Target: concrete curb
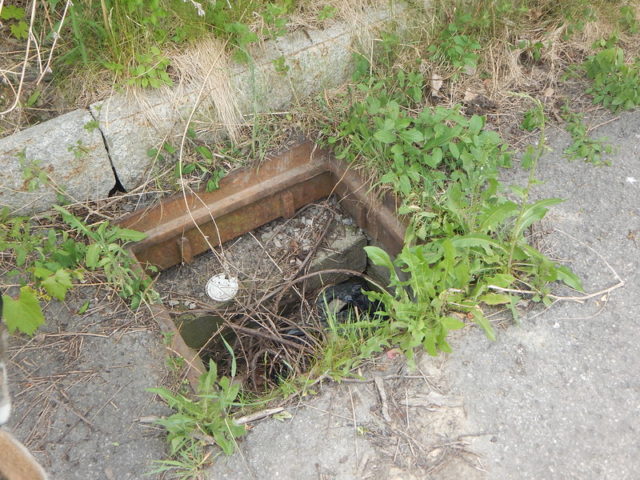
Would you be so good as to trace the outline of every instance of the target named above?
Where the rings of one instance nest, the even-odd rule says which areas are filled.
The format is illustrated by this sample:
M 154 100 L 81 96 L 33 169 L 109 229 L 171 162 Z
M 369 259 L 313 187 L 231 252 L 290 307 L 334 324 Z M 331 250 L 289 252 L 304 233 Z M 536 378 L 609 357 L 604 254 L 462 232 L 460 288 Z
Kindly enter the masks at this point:
M 79 201 L 106 197 L 115 184 L 115 178 L 100 130 L 96 127 L 92 116 L 88 110 L 76 110 L 22 131 L 0 140 L 0 156 L 2 168 L 0 170 L 0 208 L 7 207 L 16 215 L 23 215 L 46 210 L 56 203 L 58 195 L 62 194 L 74 200 Z
M 66 192 L 75 201 L 97 200 L 106 197 L 118 183 L 128 192 L 152 178 L 153 159 L 148 154 L 148 150 L 181 135 L 193 110 L 194 118 L 216 118 L 216 112 L 196 104 L 198 91 L 177 88 L 136 92 L 136 97 L 119 94 L 91 105 L 88 110 L 77 110 L 32 127 L 0 140 L 0 158 L 5 167 L 0 172 L 0 208 L 7 207 L 14 214 L 28 214 L 48 210 L 57 200 L 56 189 Z M 323 31 L 298 31 L 276 40 L 265 43 L 249 65 L 234 64 L 230 67 L 229 80 L 241 115 L 280 110 L 298 100 L 347 81 L 353 69 L 353 54 L 360 32 L 375 31 L 395 17 L 392 8 L 370 12 L 364 16 L 356 30 L 351 24 L 337 23 Z M 287 72 L 278 71 L 273 61 L 283 56 Z M 34 173 L 40 180 L 32 181 Z

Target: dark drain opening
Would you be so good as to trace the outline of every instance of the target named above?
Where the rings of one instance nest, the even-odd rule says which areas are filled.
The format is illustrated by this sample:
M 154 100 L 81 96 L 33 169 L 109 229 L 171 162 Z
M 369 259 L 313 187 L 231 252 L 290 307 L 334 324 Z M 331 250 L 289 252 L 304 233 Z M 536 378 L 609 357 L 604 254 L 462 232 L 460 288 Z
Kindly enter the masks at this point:
M 396 205 L 392 197 L 373 193 L 371 185 L 341 162 L 307 142 L 261 164 L 259 169 L 234 172 L 222 181 L 220 190 L 208 193 L 203 192 L 170 198 L 155 208 L 137 211 L 121 222 L 122 226 L 145 232 L 148 238 L 132 246 L 131 251 L 142 265 L 152 265 L 162 271 L 179 264 L 189 264 L 200 254 L 217 248 L 278 218 L 291 219 L 297 211 L 332 195 L 336 195 L 341 206 L 357 226 L 366 232 L 370 239 L 393 255 L 401 249 L 404 235 L 404 226 L 395 216 Z M 316 324 L 304 328 L 314 334 L 301 336 L 295 329 L 302 329 L 285 315 L 291 292 L 275 288 L 259 304 L 261 308 L 230 312 L 212 309 L 208 302 L 200 308 L 197 297 L 187 309 L 193 314 L 216 315 L 224 319 L 225 328 L 233 328 L 234 334 L 273 342 L 290 348 L 282 361 L 284 371 L 297 363 L 293 357 L 312 352 L 316 345 L 314 338 L 324 330 Z M 205 366 L 196 351 L 185 343 L 165 306 L 155 305 L 153 310 L 156 321 L 171 340 L 170 350 L 184 357 L 189 381 L 195 386 Z M 254 346 L 250 356 L 241 353 L 248 363 L 280 362 L 280 353 Z M 361 277 L 363 268 L 358 271 L 330 268 L 328 274 L 348 274 L 339 281 L 333 279 L 330 283 L 339 283 L 351 276 Z M 316 301 L 299 294 L 303 306 L 310 307 Z M 275 306 L 268 313 L 261 309 L 267 299 Z M 293 283 L 318 276 L 311 274 L 298 277 Z M 292 251 L 300 246 L 290 243 L 283 247 Z M 300 318 L 311 315 L 300 308 Z M 262 328 L 253 328 L 256 321 Z M 330 281 L 323 278 L 324 285 Z
M 341 335 L 352 321 L 376 310 L 361 289 L 373 289 L 360 276 L 368 266 L 364 248 L 369 242 L 367 237 L 341 209 L 335 198 L 323 202 L 311 204 L 298 211 L 292 218 L 277 220 L 226 243 L 212 251 L 196 256 L 190 264 L 177 265 L 161 273 L 156 281 L 156 289 L 161 293 L 163 302 L 187 345 L 197 351 L 204 364 L 214 359 L 220 373 L 229 375 L 233 358 L 239 375 L 251 389 L 264 391 L 297 374 L 305 372 L 313 362 L 321 345 L 326 343 L 326 335 Z M 234 298 L 226 304 L 215 303 L 207 294 L 208 281 L 222 276 L 236 279 L 239 286 Z

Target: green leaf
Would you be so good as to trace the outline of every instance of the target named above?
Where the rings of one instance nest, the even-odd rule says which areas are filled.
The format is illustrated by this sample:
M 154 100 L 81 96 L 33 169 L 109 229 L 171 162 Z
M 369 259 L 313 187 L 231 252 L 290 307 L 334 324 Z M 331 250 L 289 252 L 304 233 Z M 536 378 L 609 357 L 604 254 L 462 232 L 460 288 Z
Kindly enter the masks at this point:
M 460 152 L 458 147 L 456 143 L 452 142 L 449 142 L 449 150 L 454 158 L 457 159 L 460 157 Z
M 102 245 L 94 243 L 88 246 L 86 253 L 85 259 L 85 263 L 88 269 L 93 269 L 97 268 L 100 255 L 102 251 Z
M 474 308 L 470 310 L 474 320 L 474 322 L 477 324 L 483 329 L 487 337 L 488 338 L 493 341 L 496 339 L 494 331 L 490 323 L 483 313 L 480 308 Z
M 493 231 L 508 218 L 515 215 L 519 209 L 518 205 L 510 201 L 509 201 L 493 207 L 483 213 L 480 219 L 479 231 L 483 233 L 488 233 L 489 231 Z
M 433 168 L 435 168 L 442 162 L 443 156 L 443 152 L 441 148 L 439 147 L 435 147 L 431 152 L 430 158 L 431 159 L 427 160 L 427 164 Z
M 35 105 L 40 96 L 42 91 L 38 87 L 28 98 L 26 104 L 27 107 L 31 107 Z
M 547 213 L 549 207 L 563 202 L 563 200 L 558 198 L 550 198 L 541 200 L 527 207 L 520 216 L 515 229 L 515 236 L 518 237 L 532 224 L 542 219 Z
M 16 24 L 10 25 L 10 30 L 13 36 L 18 39 L 27 39 L 28 35 L 29 28 L 27 23 L 21 20 Z
M 496 274 L 496 275 L 484 279 L 484 283 L 488 285 L 492 285 L 503 288 L 508 288 L 517 280 L 514 276 L 510 274 Z
M 164 150 L 168 153 L 170 154 L 174 154 L 177 152 L 177 148 L 175 147 L 171 144 L 167 142 L 164 142 L 162 148 Z
M 448 330 L 453 330 L 460 329 L 464 327 L 464 322 L 457 318 L 448 316 L 449 317 L 442 317 L 440 320 L 442 326 Z
M 414 128 L 399 132 L 399 136 L 408 143 L 418 143 L 423 141 L 424 137 L 422 133 L 418 130 Z
M 504 294 L 491 293 L 487 293 L 479 298 L 478 301 L 482 302 L 488 305 L 499 305 L 504 304 L 511 303 L 511 296 Z
M 127 242 L 137 242 L 142 240 L 148 237 L 146 233 L 130 229 L 122 228 L 117 227 L 117 239 Z
M 511 313 L 514 320 L 514 323 L 518 325 L 520 324 L 520 319 L 519 314 L 517 308 L 517 304 L 518 300 L 516 296 L 511 296 L 511 300 L 507 307 L 508 307 Z
M 213 160 L 213 155 L 210 149 L 205 146 L 198 146 L 197 148 L 196 146 L 196 151 L 202 155 L 202 157 L 208 160 Z
M 478 134 L 482 129 L 484 125 L 484 121 L 482 117 L 475 115 L 473 115 L 469 122 L 469 127 L 471 131 L 475 134 Z
M 28 286 L 23 286 L 20 290 L 20 294 L 17 300 L 7 295 L 2 295 L 3 303 L 3 309 L 2 314 L 9 332 L 12 333 L 17 330 L 28 335 L 33 335 L 40 325 L 44 324 L 44 316 L 34 290 Z
M 76 217 L 68 211 L 62 207 L 58 205 L 53 205 L 53 208 L 59 212 L 65 222 L 80 233 L 84 234 L 86 236 L 91 238 L 92 233 L 88 227 L 81 221 Z
M 560 265 L 556 265 L 557 275 L 558 279 L 570 287 L 580 292 L 584 292 L 583 286 L 579 277 L 572 272 L 568 267 Z
M 516 185 L 511 185 L 509 188 L 511 189 L 513 193 L 517 195 L 520 199 L 524 199 L 526 197 L 527 193 L 526 189 L 520 186 Z
M 491 248 L 496 248 L 503 251 L 505 249 L 503 245 L 497 241 L 486 235 L 480 234 L 470 234 L 467 235 L 455 237 L 452 240 L 453 245 L 457 248 L 462 248 L 481 247 L 489 254 L 491 254 Z
M 396 136 L 394 132 L 389 130 L 378 130 L 378 131 L 374 133 L 374 138 L 379 141 L 383 143 L 388 144 L 392 143 L 396 140 Z
M 67 291 L 72 288 L 71 276 L 68 270 L 60 268 L 54 274 L 42 281 L 42 285 L 49 295 L 61 301 L 64 301 Z
M 389 254 L 382 249 L 378 247 L 374 246 L 366 246 L 364 248 L 369 258 L 374 264 L 379 266 L 383 266 L 389 269 L 391 273 L 395 272 L 395 269 L 390 257 Z
M 25 12 L 24 8 L 11 5 L 5 5 L 0 14 L 0 19 L 5 20 L 22 20 L 25 16 Z
M 78 308 L 77 314 L 80 315 L 84 314 L 88 309 L 90 305 L 90 301 L 88 300 L 87 299 L 79 309 Z

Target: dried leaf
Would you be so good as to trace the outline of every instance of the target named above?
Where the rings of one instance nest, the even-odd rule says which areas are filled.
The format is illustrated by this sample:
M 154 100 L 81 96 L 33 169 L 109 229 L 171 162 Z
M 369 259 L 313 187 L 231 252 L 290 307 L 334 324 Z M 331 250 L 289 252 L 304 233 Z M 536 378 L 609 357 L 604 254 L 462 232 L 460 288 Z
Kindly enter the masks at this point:
M 440 94 L 440 89 L 442 88 L 443 84 L 443 78 L 439 75 L 435 73 L 434 72 L 431 76 L 431 92 L 433 96 L 438 97 Z

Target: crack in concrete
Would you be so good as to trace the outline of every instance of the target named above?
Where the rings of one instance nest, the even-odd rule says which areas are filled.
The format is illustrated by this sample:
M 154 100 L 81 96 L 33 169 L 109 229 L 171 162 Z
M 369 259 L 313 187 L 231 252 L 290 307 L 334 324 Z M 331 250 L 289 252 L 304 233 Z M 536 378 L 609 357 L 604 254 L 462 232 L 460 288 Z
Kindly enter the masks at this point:
M 101 127 L 99 120 L 89 108 L 88 110 L 90 115 L 97 124 L 97 128 L 100 133 L 106 153 L 108 159 L 111 166 L 114 177 L 115 182 L 113 188 L 110 189 L 108 196 L 111 197 L 120 192 L 126 193 L 126 190 L 122 184 L 120 180 L 110 153 L 109 146 L 105 135 Z

